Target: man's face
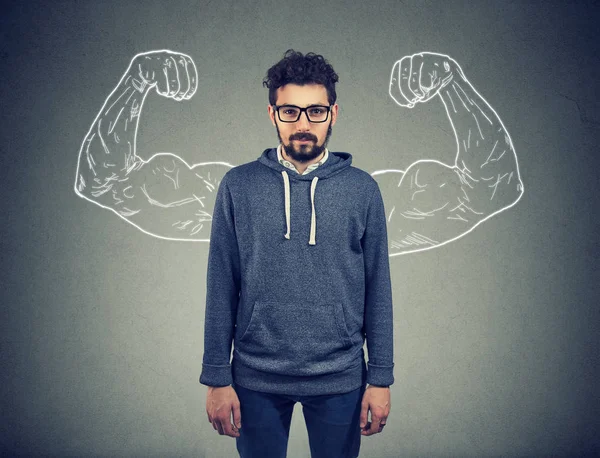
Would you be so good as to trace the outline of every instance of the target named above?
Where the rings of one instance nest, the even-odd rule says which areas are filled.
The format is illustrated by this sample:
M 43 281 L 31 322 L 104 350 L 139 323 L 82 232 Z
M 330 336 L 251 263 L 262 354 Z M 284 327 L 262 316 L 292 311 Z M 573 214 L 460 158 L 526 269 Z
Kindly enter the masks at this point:
M 285 123 L 280 121 L 274 108 L 269 105 L 268 109 L 270 118 L 277 131 L 278 137 L 284 149 L 285 153 L 293 159 L 301 163 L 308 162 L 320 156 L 324 150 L 331 134 L 331 128 L 336 122 L 338 107 L 336 103 L 331 109 L 327 121 L 320 123 L 312 123 L 307 120 L 306 113 L 302 113 L 298 121 L 291 123 Z M 326 87 L 319 84 L 310 84 L 304 85 L 288 84 L 277 89 L 276 105 L 293 105 L 303 108 L 314 105 L 329 106 Z

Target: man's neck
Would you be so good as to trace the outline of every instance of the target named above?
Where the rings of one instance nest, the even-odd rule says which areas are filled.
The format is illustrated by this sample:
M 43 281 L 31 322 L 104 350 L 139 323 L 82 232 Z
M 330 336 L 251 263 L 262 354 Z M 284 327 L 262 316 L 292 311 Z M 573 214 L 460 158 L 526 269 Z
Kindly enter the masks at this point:
M 282 157 L 286 160 L 292 163 L 295 167 L 299 174 L 303 174 L 308 167 L 312 164 L 316 163 L 323 159 L 324 155 L 325 155 L 325 151 L 320 155 L 316 158 L 310 161 L 306 162 L 300 162 L 295 160 L 289 156 L 287 154 L 284 147 L 282 145 L 281 150 Z

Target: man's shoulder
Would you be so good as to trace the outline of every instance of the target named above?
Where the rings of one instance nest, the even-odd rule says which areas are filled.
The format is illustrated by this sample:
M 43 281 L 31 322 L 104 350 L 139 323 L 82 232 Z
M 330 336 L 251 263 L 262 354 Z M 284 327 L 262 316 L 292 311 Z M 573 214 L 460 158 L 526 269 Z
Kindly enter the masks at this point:
M 373 196 L 381 192 L 378 184 L 374 177 L 364 170 L 358 167 L 351 165 L 344 170 L 342 181 L 340 183 L 348 193 L 348 195 L 353 195 L 357 199 L 363 202 L 370 202 Z
M 261 172 L 264 167 L 260 165 L 258 161 L 254 160 L 234 167 L 227 171 L 226 176 L 229 183 L 233 184 L 237 182 L 246 181 L 253 176 Z
M 356 174 L 356 176 L 367 181 L 369 181 L 373 180 L 372 176 L 367 172 L 361 168 L 357 167 L 356 165 L 352 164 L 348 169 L 352 171 L 352 173 Z
M 377 183 L 373 176 L 364 170 L 354 165 L 352 165 L 347 168 L 347 179 L 352 180 L 355 184 L 360 184 L 368 188 L 372 188 L 377 186 Z

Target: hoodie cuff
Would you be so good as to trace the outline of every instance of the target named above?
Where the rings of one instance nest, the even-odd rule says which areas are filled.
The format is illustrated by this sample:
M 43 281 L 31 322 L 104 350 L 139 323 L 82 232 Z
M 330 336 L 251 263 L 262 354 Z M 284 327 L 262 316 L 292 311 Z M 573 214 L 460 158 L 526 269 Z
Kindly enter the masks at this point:
M 233 383 L 231 368 L 231 365 L 229 364 L 225 366 L 218 366 L 203 364 L 202 367 L 202 371 L 199 380 L 200 383 L 204 385 L 218 387 L 232 385 Z
M 393 366 L 379 366 L 368 363 L 367 379 L 366 382 L 371 385 L 382 386 L 389 386 L 394 383 Z

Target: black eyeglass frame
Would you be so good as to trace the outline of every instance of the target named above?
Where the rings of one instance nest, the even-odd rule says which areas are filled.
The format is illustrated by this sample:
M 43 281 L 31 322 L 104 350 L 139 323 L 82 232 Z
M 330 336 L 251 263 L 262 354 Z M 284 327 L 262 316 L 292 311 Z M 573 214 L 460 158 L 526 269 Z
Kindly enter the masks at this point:
M 308 121 L 312 123 L 321 123 L 325 122 L 329 119 L 329 115 L 333 106 L 333 105 L 328 106 L 322 105 L 311 105 L 304 108 L 299 107 L 295 105 L 286 104 L 284 105 L 272 105 L 276 112 L 280 121 L 284 123 L 293 123 L 298 121 L 304 112 L 306 116 Z M 286 121 L 282 119 L 280 114 L 279 109 L 285 107 L 292 107 L 300 110 L 297 119 L 293 121 Z M 320 121 L 313 121 L 311 120 L 307 110 L 312 108 L 323 108 L 327 110 L 327 114 L 324 120 Z

